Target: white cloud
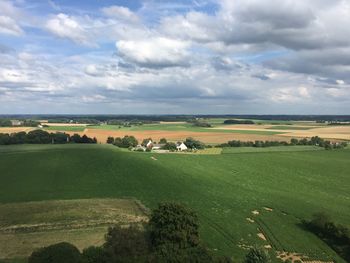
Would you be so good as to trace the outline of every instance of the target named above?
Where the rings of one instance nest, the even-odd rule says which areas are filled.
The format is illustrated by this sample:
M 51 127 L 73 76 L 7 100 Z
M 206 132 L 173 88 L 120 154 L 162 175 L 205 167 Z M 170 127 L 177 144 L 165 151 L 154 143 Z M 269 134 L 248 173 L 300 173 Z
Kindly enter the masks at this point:
M 148 67 L 166 67 L 186 65 L 188 62 L 188 54 L 189 43 L 173 39 L 162 37 L 153 37 L 155 38 L 140 40 L 121 40 L 116 43 L 116 46 L 120 55 L 127 60 Z
M 88 32 L 74 17 L 61 13 L 57 15 L 48 20 L 45 26 L 47 30 L 59 37 L 69 39 L 79 44 L 83 44 L 89 46 L 94 45 L 89 39 Z
M 96 65 L 92 64 L 88 65 L 85 68 L 85 73 L 91 76 L 100 76 L 104 74 L 98 69 Z
M 12 17 L 4 16 L 0 15 L 0 33 L 13 35 L 18 36 L 22 34 L 23 34 L 23 30 L 21 28 Z
M 123 20 L 131 22 L 137 22 L 139 21 L 139 17 L 133 12 L 129 9 L 125 7 L 121 6 L 112 6 L 108 7 L 102 8 L 102 12 L 106 15 L 112 18 L 114 18 L 118 20 Z

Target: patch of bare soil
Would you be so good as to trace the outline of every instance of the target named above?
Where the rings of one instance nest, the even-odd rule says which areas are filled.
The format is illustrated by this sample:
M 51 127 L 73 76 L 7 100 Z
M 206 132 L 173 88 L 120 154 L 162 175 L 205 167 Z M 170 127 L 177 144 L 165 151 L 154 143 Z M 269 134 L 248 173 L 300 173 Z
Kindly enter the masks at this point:
M 156 158 L 152 156 L 151 159 L 154 160 L 159 160 L 157 159 Z
M 281 136 L 296 137 L 306 138 L 310 138 L 314 136 L 318 136 L 325 139 L 331 139 L 340 140 L 338 139 L 350 140 L 350 126 L 328 126 L 330 127 L 314 128 L 316 129 L 294 131 L 279 135 Z
M 282 251 L 278 251 L 277 254 L 277 258 L 281 259 L 283 262 L 287 262 L 286 261 L 294 263 L 294 262 L 309 263 L 333 263 L 333 261 L 327 261 L 311 260 L 306 256 L 303 255 L 299 253 L 294 253 Z
M 263 207 L 263 209 L 265 209 L 267 211 L 272 212 L 274 210 L 271 208 L 267 207 Z
M 265 241 L 267 241 L 267 240 L 264 234 L 262 233 L 258 233 L 257 236 L 261 239 Z
M 254 215 L 259 215 L 260 214 L 259 211 L 255 210 L 254 210 L 250 212 Z
M 247 221 L 251 223 L 252 223 L 256 222 L 254 220 L 250 218 L 246 218 Z
M 28 132 L 34 129 L 35 128 L 29 127 L 0 127 L 0 133 L 7 133 L 9 134 L 14 133 L 21 132 L 23 131 Z

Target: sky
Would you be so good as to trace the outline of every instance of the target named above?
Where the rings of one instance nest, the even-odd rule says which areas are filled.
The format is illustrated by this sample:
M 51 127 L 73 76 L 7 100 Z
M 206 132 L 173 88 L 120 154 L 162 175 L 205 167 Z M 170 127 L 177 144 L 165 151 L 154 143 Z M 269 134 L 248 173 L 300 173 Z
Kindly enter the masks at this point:
M 350 114 L 350 0 L 182 0 L 178 1 L 158 0 L 86 0 L 82 1 L 60 0 L 0 0 L 0 114 L 256 114 Z

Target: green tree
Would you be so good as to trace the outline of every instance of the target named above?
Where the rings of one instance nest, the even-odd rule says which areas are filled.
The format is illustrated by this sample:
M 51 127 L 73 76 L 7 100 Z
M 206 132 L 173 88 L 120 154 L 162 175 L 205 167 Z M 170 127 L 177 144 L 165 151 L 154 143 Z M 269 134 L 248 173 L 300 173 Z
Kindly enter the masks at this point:
M 205 147 L 204 143 L 201 142 L 190 137 L 189 137 L 187 138 L 186 138 L 185 142 L 184 142 L 187 147 L 191 149 L 204 149 Z
M 65 242 L 60 242 L 62 243 L 59 243 L 35 250 L 30 256 L 28 259 L 28 263 L 63 263 L 61 262 L 68 263 L 81 263 L 82 261 L 81 255 L 78 249 L 73 245 L 69 243 Z
M 161 138 L 159 142 L 161 144 L 166 144 L 167 143 L 167 139 L 165 138 Z
M 171 142 L 167 142 L 162 148 L 166 150 L 173 151 L 175 151 L 177 148 L 175 143 Z
M 290 144 L 295 145 L 297 145 L 299 141 L 297 140 L 299 139 L 292 138 L 290 142 Z
M 143 231 L 139 226 L 131 224 L 128 228 L 123 228 L 119 226 L 110 227 L 105 237 L 106 241 L 103 247 L 105 249 L 109 262 L 117 263 L 120 262 L 145 262 L 150 253 L 149 243 L 148 238 L 147 232 Z
M 270 258 L 266 250 L 256 247 L 254 247 L 250 249 L 245 258 L 244 263 L 264 263 L 271 262 Z
M 26 138 L 26 143 L 35 144 L 48 144 L 52 142 L 52 139 L 49 133 L 45 131 L 41 130 L 35 130 L 27 133 Z
M 121 145 L 120 147 L 126 148 L 133 147 L 137 146 L 138 142 L 136 138 L 133 136 L 129 136 L 128 135 L 124 136 L 121 140 Z
M 152 211 L 151 218 L 149 222 L 152 245 L 157 249 L 171 248 L 176 249 L 184 249 L 199 246 L 199 224 L 197 215 L 190 209 L 180 204 L 168 202 L 170 203 L 161 203 L 156 209 Z
M 108 137 L 106 142 L 108 143 L 106 144 L 114 144 L 115 141 L 113 137 L 110 136 Z
M 82 255 L 82 262 L 85 263 L 109 263 L 106 251 L 105 250 L 103 247 L 99 247 L 91 246 L 89 247 L 84 249 Z

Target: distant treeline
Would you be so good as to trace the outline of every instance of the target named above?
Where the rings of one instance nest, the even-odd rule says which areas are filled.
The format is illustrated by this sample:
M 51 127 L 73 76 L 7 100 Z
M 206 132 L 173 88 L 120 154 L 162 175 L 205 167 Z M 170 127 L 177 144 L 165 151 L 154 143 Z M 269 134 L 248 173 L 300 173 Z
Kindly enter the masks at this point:
M 224 124 L 256 124 L 253 121 L 249 120 L 242 120 L 228 119 L 230 120 L 226 120 L 225 119 Z
M 329 123 L 328 124 L 328 125 L 335 126 L 339 126 L 350 125 L 350 122 L 331 122 Z
M 337 252 L 346 262 L 350 262 L 350 229 L 343 225 L 337 224 L 331 221 L 329 217 L 325 214 L 321 213 L 313 214 L 313 217 L 311 221 L 302 220 L 302 225 L 308 230 L 314 233 Z
M 76 123 L 93 124 L 98 124 L 101 122 L 95 119 L 87 118 L 68 119 L 63 118 L 64 119 L 48 119 L 48 123 Z
M 310 139 L 304 138 L 299 140 L 294 138 L 289 142 L 283 141 L 247 141 L 233 140 L 216 146 L 219 147 L 263 147 L 284 146 L 306 145 L 323 147 L 328 150 L 333 149 L 343 148 L 347 146 L 346 142 L 337 143 L 333 143 L 329 141 L 327 141 L 317 136 L 315 136 Z
M 208 128 L 213 126 L 211 124 L 204 121 L 194 120 L 190 119 L 192 120 L 189 120 L 186 122 L 191 123 L 194 125 L 192 126 L 199 127 L 203 127 Z
M 35 120 L 44 119 L 50 119 L 54 120 L 61 119 L 75 120 L 88 119 L 93 119 L 102 122 L 115 119 L 128 121 L 133 120 L 137 120 L 142 121 L 146 120 L 155 121 L 185 121 L 192 120 L 200 118 L 213 118 L 236 119 L 253 119 L 262 120 L 305 121 L 337 121 L 339 122 L 350 121 L 350 115 L 234 115 L 226 114 L 224 115 L 4 115 L 0 116 L 0 118 L 13 119 L 31 119 Z
M 40 123 L 36 121 L 28 119 L 20 120 L 19 122 L 22 124 L 18 125 L 13 125 L 11 120 L 9 119 L 0 119 L 0 127 L 13 127 L 11 126 L 20 127 L 37 127 Z
M 4 133 L 0 133 L 0 145 L 24 144 L 54 144 L 77 143 L 97 143 L 96 138 L 91 138 L 85 135 L 81 136 L 79 134 L 75 134 L 71 136 L 65 133 L 49 133 L 45 131 L 41 130 L 35 130 L 27 133 L 25 132 L 19 132 L 10 134 Z

